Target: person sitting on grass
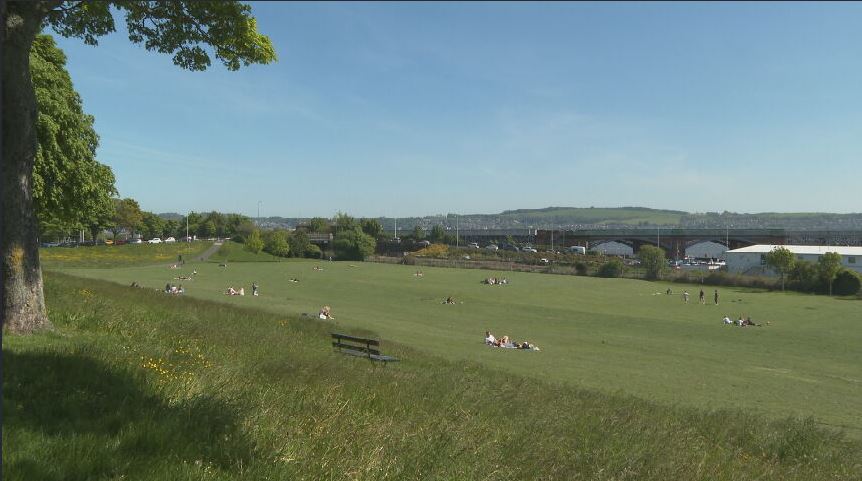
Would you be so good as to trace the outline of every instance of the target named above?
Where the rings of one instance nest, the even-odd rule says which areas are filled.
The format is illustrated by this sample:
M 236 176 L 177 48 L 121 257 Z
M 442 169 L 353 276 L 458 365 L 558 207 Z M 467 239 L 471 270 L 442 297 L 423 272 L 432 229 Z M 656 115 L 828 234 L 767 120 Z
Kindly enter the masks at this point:
M 452 297 L 450 296 L 442 303 L 445 304 L 456 304 L 456 303 Z
M 237 291 L 231 286 L 226 290 L 224 294 L 234 296 L 232 295 L 237 295 Z
M 244 288 L 245 287 L 241 287 L 238 292 L 238 295 L 243 296 L 245 295 Z
M 491 346 L 493 346 L 498 343 L 496 339 L 490 331 L 486 331 L 485 344 Z
M 330 307 L 325 305 L 321 309 L 319 313 L 319 318 L 325 320 L 332 320 L 336 319 L 332 316 Z
M 733 324 L 733 321 L 727 316 L 725 316 L 723 320 L 723 323 L 726 324 Z
M 175 293 L 175 294 L 179 295 L 184 294 L 184 290 L 182 285 L 179 285 Z

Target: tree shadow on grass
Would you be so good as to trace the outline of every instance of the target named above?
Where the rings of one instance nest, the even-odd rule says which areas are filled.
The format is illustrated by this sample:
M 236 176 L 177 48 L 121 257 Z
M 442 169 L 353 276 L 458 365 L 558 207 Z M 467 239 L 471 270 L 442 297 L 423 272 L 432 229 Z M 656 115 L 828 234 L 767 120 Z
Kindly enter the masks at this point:
M 3 478 L 24 480 L 97 479 L 152 472 L 152 479 L 159 479 L 158 471 L 181 472 L 183 462 L 189 463 L 188 469 L 217 469 L 229 472 L 249 464 L 253 449 L 239 428 L 235 412 L 223 402 L 212 398 L 201 397 L 169 404 L 166 399 L 145 391 L 141 377 L 127 370 L 84 356 L 49 353 L 17 353 L 4 350 L 3 407 L 4 436 L 3 457 Z

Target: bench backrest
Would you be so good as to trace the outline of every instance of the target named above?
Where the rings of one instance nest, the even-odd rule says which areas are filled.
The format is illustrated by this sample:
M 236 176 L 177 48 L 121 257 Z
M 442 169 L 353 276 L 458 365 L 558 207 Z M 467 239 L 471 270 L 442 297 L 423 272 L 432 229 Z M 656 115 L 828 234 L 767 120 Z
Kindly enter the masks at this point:
M 369 355 L 380 355 L 379 346 L 379 341 L 375 339 L 364 338 L 335 333 L 332 333 L 333 347 L 340 349 L 347 349 L 364 352 Z

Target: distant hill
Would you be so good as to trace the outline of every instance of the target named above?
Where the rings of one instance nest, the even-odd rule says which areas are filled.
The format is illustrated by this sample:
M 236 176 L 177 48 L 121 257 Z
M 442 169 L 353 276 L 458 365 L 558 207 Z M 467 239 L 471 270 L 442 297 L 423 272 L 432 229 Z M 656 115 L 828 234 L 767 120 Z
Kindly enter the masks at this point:
M 497 214 L 446 214 L 396 218 L 399 232 L 419 225 L 428 230 L 436 224 L 452 229 L 457 225 L 462 229 L 513 229 L 530 228 L 547 229 L 551 228 L 564 229 L 618 227 L 653 228 L 657 226 L 666 227 L 701 228 L 783 228 L 791 230 L 862 230 L 862 213 L 841 214 L 831 213 L 744 213 L 722 212 L 692 213 L 681 211 L 628 206 L 624 207 L 551 207 L 536 209 L 525 209 L 507 210 Z M 260 220 L 263 228 L 292 228 L 309 220 L 304 218 L 265 217 Z M 389 217 L 377 217 L 386 230 L 393 230 L 396 219 Z M 163 213 L 158 216 L 167 219 L 182 220 L 184 215 L 174 213 Z
M 525 222 L 529 225 L 543 224 L 566 225 L 620 225 L 679 225 L 683 216 L 688 215 L 687 212 L 680 211 L 662 210 L 638 207 L 602 208 L 549 207 L 541 209 L 522 209 L 505 211 L 497 216 L 515 221 Z

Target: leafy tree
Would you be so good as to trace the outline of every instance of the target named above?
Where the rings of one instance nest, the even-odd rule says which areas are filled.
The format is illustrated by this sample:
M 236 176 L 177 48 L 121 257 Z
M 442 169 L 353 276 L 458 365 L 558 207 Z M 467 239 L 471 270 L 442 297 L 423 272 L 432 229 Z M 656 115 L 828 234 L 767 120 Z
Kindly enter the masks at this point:
M 800 260 L 795 262 L 794 268 L 791 272 L 789 277 L 795 284 L 797 289 L 809 292 L 815 291 L 819 289 L 819 275 L 816 264 L 808 261 Z
M 383 227 L 377 219 L 362 219 L 360 223 L 362 231 L 366 234 L 370 236 L 375 239 L 381 235 L 383 231 Z
M 30 52 L 37 36 L 43 28 L 49 26 L 62 36 L 82 38 L 88 45 L 96 45 L 98 37 L 116 31 L 111 6 L 124 13 L 130 41 L 144 44 L 147 49 L 172 54 L 175 65 L 191 70 L 204 70 L 211 65 L 210 53 L 201 46 L 211 45 L 213 55 L 231 71 L 252 63 L 268 63 L 275 60 L 275 53 L 268 38 L 258 33 L 255 19 L 249 14 L 252 7 L 236 2 L 61 1 L 41 0 L 29 2 L 3 2 L 0 8 L 0 25 L 4 26 L 0 40 L 2 83 L 2 137 L 0 153 L 0 260 L 2 264 L 3 299 L 1 315 L 5 328 L 14 333 L 29 333 L 37 329 L 51 326 L 45 311 L 42 276 L 38 253 L 38 224 L 34 199 L 34 169 L 38 146 L 36 98 L 30 72 Z
M 624 264 L 620 259 L 616 258 L 612 258 L 607 262 L 600 267 L 597 273 L 598 277 L 612 278 L 621 277 L 623 273 L 624 268 Z
M 259 230 L 255 229 L 251 233 L 246 240 L 245 245 L 245 249 L 251 252 L 256 253 L 260 253 L 264 247 L 264 243 L 261 237 Z
M 650 279 L 659 279 L 667 268 L 667 262 L 664 250 L 656 246 L 645 245 L 640 248 L 638 253 L 641 263 L 645 270 L 646 277 Z
M 143 214 L 139 206 L 138 202 L 130 198 L 123 199 L 114 199 L 114 220 L 115 229 L 125 228 L 129 235 L 133 235 L 141 225 L 143 220 Z M 115 237 L 119 231 L 115 230 Z
M 287 239 L 290 246 L 290 251 L 293 256 L 296 257 L 304 256 L 310 244 L 308 235 L 303 231 L 297 230 Z
M 73 225 L 88 228 L 94 241 L 102 229 L 110 226 L 113 215 L 114 175 L 110 168 L 96 161 L 95 155 L 98 144 L 98 137 L 93 127 L 93 117 L 84 113 L 80 97 L 74 89 L 69 75 L 65 68 L 66 57 L 49 35 L 37 35 L 30 50 L 30 71 L 38 109 L 36 125 L 38 143 L 33 174 L 33 198 L 37 215 L 41 223 Z
M 170 219 L 164 222 L 162 234 L 163 237 L 182 237 L 185 235 L 179 233 L 180 229 L 179 223 L 176 220 Z
M 335 219 L 335 224 L 337 232 L 348 231 L 353 230 L 359 225 L 356 220 L 356 219 L 352 217 L 345 213 L 337 212 Z
M 340 231 L 336 236 L 333 242 L 333 246 L 337 258 L 345 260 L 363 260 L 368 256 L 374 253 L 376 245 L 375 239 L 361 231 L 361 229 L 356 228 L 351 230 Z
M 841 268 L 841 255 L 835 252 L 827 252 L 818 258 L 817 266 L 821 279 L 828 285 L 828 292 L 831 297 L 832 294 L 833 282 Z
M 248 237 L 256 228 L 253 222 L 249 219 L 243 221 L 236 227 L 231 235 L 233 240 L 240 242 L 244 242 Z
M 325 233 L 329 232 L 329 223 L 325 218 L 316 217 L 309 220 L 308 227 L 309 231 L 313 233 Z
M 416 225 L 413 230 L 412 235 L 413 239 L 417 241 L 421 240 L 425 238 L 425 232 L 423 228 L 419 225 Z
M 783 292 L 785 289 L 785 279 L 788 273 L 791 273 L 796 263 L 796 256 L 789 250 L 785 247 L 779 246 L 766 254 L 765 259 L 766 265 L 775 271 L 778 272 L 781 278 L 782 288 Z
M 215 223 L 211 220 L 207 219 L 198 225 L 197 231 L 197 235 L 202 238 L 210 238 L 214 236 L 216 232 L 216 227 Z
M 269 234 L 265 244 L 264 250 L 275 256 L 282 257 L 288 257 L 291 250 L 287 240 L 286 233 L 282 230 L 275 230 Z
M 155 214 L 150 212 L 142 212 L 142 221 L 141 234 L 146 238 L 151 238 L 160 236 L 164 229 L 164 220 Z
M 433 226 L 429 238 L 430 241 L 436 243 L 441 243 L 445 240 L 446 233 L 442 225 L 437 224 Z

